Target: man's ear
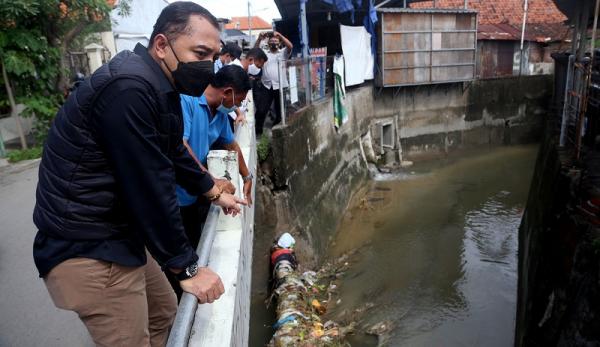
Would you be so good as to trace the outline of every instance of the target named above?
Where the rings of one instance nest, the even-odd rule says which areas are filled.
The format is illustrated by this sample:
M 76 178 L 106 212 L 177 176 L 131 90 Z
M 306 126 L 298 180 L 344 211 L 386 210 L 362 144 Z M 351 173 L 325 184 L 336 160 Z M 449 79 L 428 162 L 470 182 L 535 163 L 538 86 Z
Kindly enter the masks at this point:
M 164 59 L 166 56 L 167 52 L 167 48 L 169 45 L 167 37 L 163 34 L 157 34 L 154 40 L 153 49 L 155 50 L 157 58 Z
M 229 96 L 233 97 L 233 88 L 231 87 L 225 87 L 223 91 L 223 95 L 226 97 L 231 97 Z

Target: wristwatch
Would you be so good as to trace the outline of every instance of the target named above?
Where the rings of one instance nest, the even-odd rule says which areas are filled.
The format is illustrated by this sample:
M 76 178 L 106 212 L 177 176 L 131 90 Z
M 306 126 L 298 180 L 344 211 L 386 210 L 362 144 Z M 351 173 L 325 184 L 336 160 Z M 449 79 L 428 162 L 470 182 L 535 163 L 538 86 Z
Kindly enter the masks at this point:
M 247 176 L 243 176 L 242 178 L 244 182 L 251 181 L 254 177 L 252 173 L 248 173 L 250 174 Z
M 184 270 L 177 274 L 176 275 L 177 279 L 180 281 L 186 280 L 191 278 L 195 276 L 198 272 L 198 264 L 195 262 L 185 268 Z

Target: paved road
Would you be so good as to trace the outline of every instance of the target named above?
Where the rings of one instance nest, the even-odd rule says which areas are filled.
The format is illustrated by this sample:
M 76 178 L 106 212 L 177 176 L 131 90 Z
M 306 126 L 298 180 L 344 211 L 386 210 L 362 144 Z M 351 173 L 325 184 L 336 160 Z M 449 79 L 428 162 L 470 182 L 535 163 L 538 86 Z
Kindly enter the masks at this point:
M 34 265 L 32 257 L 32 243 L 36 232 L 32 220 L 32 212 L 35 201 L 35 191 L 37 180 L 37 164 L 32 167 L 9 172 L 5 169 L 0 172 L 0 346 L 44 346 L 48 347 L 93 346 L 87 331 L 74 313 L 55 308 Z

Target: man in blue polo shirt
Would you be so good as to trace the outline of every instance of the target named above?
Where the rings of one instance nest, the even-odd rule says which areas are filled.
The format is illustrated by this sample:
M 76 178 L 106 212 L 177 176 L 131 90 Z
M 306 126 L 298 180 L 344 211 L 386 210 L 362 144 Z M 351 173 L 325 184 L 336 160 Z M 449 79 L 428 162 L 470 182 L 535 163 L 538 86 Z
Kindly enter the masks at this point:
M 244 179 L 243 193 L 249 200 L 252 184 L 252 175 L 247 167 L 240 148 L 236 141 L 228 120 L 228 114 L 241 104 L 250 88 L 250 82 L 246 72 L 238 66 L 229 65 L 222 68 L 214 77 L 213 81 L 207 88 L 201 97 L 194 97 L 186 95 L 181 95 L 181 102 L 184 124 L 183 142 L 191 155 L 201 167 L 205 171 L 208 152 L 212 146 L 218 146 L 238 153 L 239 171 Z M 190 194 L 178 185 L 177 192 L 184 228 L 192 246 L 197 246 L 200 237 L 201 225 L 205 220 L 210 204 L 206 199 Z

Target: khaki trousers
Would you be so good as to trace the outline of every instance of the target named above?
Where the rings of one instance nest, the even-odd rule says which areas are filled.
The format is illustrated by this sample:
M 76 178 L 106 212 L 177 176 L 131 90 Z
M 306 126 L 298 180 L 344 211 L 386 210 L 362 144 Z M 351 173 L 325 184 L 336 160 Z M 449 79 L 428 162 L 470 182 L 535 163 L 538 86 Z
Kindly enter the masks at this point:
M 177 301 L 173 290 L 155 260 L 147 253 L 148 259 L 146 265 L 141 267 L 127 267 L 112 263 L 86 258 L 75 258 L 67 260 L 55 267 L 44 279 L 46 286 L 55 305 L 59 308 L 76 312 L 87 328 L 96 345 L 111 347 L 123 346 L 130 347 L 145 346 L 160 347 L 165 346 L 177 309 Z

